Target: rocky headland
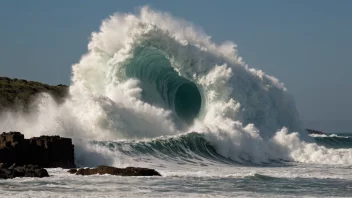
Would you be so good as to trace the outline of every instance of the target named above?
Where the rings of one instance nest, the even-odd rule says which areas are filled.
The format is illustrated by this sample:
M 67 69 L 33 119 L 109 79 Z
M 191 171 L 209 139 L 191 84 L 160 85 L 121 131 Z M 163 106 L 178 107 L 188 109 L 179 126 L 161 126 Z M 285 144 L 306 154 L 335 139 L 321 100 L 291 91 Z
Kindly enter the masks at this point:
M 30 109 L 31 105 L 30 105 L 38 94 L 43 93 L 47 93 L 51 95 L 57 103 L 62 103 L 65 97 L 68 93 L 68 86 L 60 84 L 55 86 L 49 85 L 42 83 L 34 81 L 29 81 L 15 78 L 13 79 L 6 77 L 0 77 L 0 111 L 7 110 L 13 110 L 20 109 L 24 111 L 28 111 Z

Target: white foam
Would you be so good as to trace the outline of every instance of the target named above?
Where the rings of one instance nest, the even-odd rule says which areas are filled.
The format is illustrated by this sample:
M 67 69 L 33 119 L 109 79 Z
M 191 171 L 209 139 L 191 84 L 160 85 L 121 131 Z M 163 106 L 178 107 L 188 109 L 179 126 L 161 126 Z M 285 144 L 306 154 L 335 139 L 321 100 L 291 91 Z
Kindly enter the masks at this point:
M 4 112 L 1 117 L 0 126 L 3 131 L 18 130 L 29 136 L 45 134 L 56 134 L 75 138 L 76 141 L 88 139 L 103 140 L 155 138 L 155 137 L 181 134 L 192 130 L 205 133 L 208 139 L 221 155 L 236 160 L 247 160 L 258 163 L 267 162 L 273 159 L 285 159 L 308 163 L 352 163 L 351 149 L 328 149 L 309 142 L 309 137 L 304 133 L 291 133 L 287 131 L 300 131 L 300 125 L 294 102 L 284 86 L 278 79 L 246 65 L 237 53 L 236 45 L 228 41 L 221 44 L 213 44 L 210 37 L 190 23 L 159 11 L 155 11 L 148 7 L 142 7 L 138 14 L 115 14 L 103 21 L 100 30 L 92 34 L 87 53 L 72 68 L 73 73 L 70 95 L 62 105 L 57 105 L 47 93 L 37 100 L 37 110 L 28 114 Z M 137 79 L 128 79 L 124 72 L 126 61 L 133 57 L 133 49 L 145 41 L 149 45 L 162 51 L 180 75 L 196 83 L 203 94 L 203 106 L 201 112 L 194 125 L 185 131 L 181 131 L 174 120 L 172 111 L 151 105 L 141 100 L 141 88 Z M 80 145 L 83 163 L 92 164 L 83 157 L 89 158 L 92 149 L 97 155 L 105 156 L 98 160 L 113 163 L 118 156 L 113 152 Z

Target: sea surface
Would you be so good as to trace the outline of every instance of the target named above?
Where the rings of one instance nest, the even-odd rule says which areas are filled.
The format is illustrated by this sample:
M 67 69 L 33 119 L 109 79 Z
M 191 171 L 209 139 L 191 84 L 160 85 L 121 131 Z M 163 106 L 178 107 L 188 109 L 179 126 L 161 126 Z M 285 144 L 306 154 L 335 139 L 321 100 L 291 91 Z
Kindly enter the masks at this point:
M 173 163 L 165 162 L 164 166 L 152 167 L 153 161 L 148 167 L 157 169 L 162 175 L 162 177 L 125 177 L 106 175 L 80 176 L 69 174 L 64 168 L 48 169 L 51 178 L 17 178 L 10 180 L 0 180 L 0 197 L 352 197 L 352 165 L 330 165 L 308 164 L 286 162 L 264 165 L 247 165 L 231 163 L 216 163 L 208 161 L 203 164 L 187 163 Z M 336 148 L 336 137 L 348 139 L 352 137 L 345 134 L 337 134 L 332 137 L 326 136 L 325 138 L 327 142 L 333 142 Z M 341 147 L 347 147 L 346 141 L 342 141 Z M 319 137 L 319 141 L 324 137 Z
M 75 161 L 79 167 L 94 167 L 102 164 L 118 167 L 134 166 L 152 168 L 160 172 L 163 177 L 119 177 L 106 175 L 86 176 L 71 175 L 61 169 L 49 169 L 50 178 L 20 178 L 0 181 L 0 196 L 7 197 L 230 197 L 352 197 L 352 154 L 351 137 L 347 134 L 316 135 L 311 138 L 304 130 L 293 97 L 281 81 L 261 70 L 250 67 L 238 53 L 237 45 L 230 41 L 216 43 L 198 26 L 167 13 L 144 6 L 134 13 L 116 13 L 103 20 L 99 30 L 91 34 L 87 52 L 83 55 L 78 63 L 72 65 L 72 75 L 68 95 L 59 105 L 47 92 L 34 97 L 28 111 L 14 110 L 0 112 L 0 131 L 21 131 L 27 138 L 43 135 L 58 135 L 72 139 L 75 146 Z

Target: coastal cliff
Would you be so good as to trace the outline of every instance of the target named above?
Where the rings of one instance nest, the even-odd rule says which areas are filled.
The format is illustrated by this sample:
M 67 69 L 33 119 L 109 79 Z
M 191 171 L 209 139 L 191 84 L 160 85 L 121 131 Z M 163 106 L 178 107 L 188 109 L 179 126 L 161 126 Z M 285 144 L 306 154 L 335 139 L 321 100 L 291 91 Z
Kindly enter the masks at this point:
M 24 108 L 21 110 L 27 111 L 29 106 L 30 102 L 33 101 L 36 95 L 44 92 L 52 95 L 55 100 L 59 103 L 61 103 L 68 92 L 68 86 L 60 84 L 56 86 L 53 86 L 33 81 L 29 81 L 21 79 L 15 79 L 17 78 L 12 79 L 7 77 L 0 77 L 0 111 L 5 110 L 12 110 L 18 108 Z

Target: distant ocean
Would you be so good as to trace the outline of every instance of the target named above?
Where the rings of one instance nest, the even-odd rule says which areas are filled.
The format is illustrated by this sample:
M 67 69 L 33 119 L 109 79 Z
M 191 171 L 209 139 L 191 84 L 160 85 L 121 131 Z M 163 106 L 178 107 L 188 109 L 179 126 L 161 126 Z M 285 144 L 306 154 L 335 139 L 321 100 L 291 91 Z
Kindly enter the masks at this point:
M 327 133 L 352 133 L 352 120 L 305 120 L 301 122 L 303 123 L 301 124 L 305 127 L 303 128 L 312 128 L 314 129 L 323 131 Z
M 99 31 L 93 33 L 86 53 L 79 62 L 72 67 L 72 80 L 69 96 L 63 104 L 57 104 L 49 94 L 41 94 L 33 104 L 36 109 L 32 112 L 2 112 L 0 116 L 0 131 L 21 131 L 27 137 L 42 135 L 59 135 L 72 138 L 75 145 L 75 158 L 77 166 L 92 167 L 102 164 L 120 167 L 133 166 L 153 168 L 161 173 L 163 177 L 119 177 L 107 175 L 83 176 L 70 175 L 64 169 L 49 169 L 50 178 L 18 178 L 11 180 L 0 180 L 1 197 L 185 197 L 352 197 L 352 151 L 351 136 L 346 134 L 308 135 L 301 124 L 293 99 L 283 84 L 276 78 L 256 69 L 250 68 L 237 53 L 236 45 L 232 42 L 216 44 L 211 41 L 211 37 L 190 23 L 162 12 L 144 6 L 137 14 L 116 14 L 103 21 Z M 326 132 L 336 133 L 333 127 Z

